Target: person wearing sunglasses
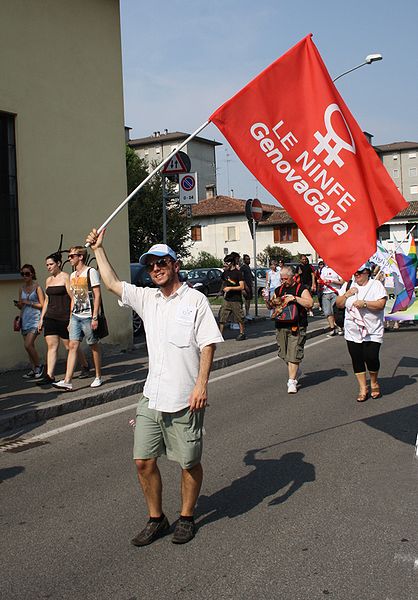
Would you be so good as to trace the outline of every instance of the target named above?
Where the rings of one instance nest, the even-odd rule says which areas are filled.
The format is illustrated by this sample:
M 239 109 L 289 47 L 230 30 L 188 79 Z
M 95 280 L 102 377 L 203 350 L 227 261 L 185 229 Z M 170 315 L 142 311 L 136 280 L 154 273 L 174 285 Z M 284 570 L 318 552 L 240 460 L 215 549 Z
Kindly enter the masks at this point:
M 194 510 L 202 483 L 203 473 L 201 465 L 203 422 L 208 393 L 207 387 L 216 344 L 223 341 L 207 298 L 200 292 L 179 281 L 179 262 L 173 249 L 165 244 L 156 244 L 141 256 L 139 262 L 145 266 L 157 288 L 141 288 L 120 280 L 109 262 L 103 247 L 103 232 L 99 235 L 93 228 L 86 240 L 94 251 L 103 282 L 107 288 L 121 299 L 120 304 L 131 308 L 142 318 L 146 334 L 149 360 L 148 375 L 137 406 L 134 440 L 134 456 L 138 477 L 148 507 L 149 519 L 146 525 L 131 542 L 136 546 L 145 546 L 167 533 L 170 527 L 162 505 L 162 482 L 157 460 L 163 454 L 181 466 L 181 512 L 174 531 L 172 542 L 178 544 L 188 543 L 195 535 Z
M 90 349 L 91 349 L 95 371 L 95 378 L 89 387 L 96 388 L 103 384 L 101 376 L 101 353 L 100 340 L 97 334 L 98 318 L 101 303 L 100 280 L 97 270 L 86 265 L 87 249 L 81 246 L 72 246 L 69 251 L 68 255 L 70 263 L 74 270 L 70 275 L 71 314 L 69 326 L 69 348 L 65 378 L 60 381 L 51 383 L 54 387 L 62 391 L 69 391 L 73 390 L 72 380 L 76 365 L 80 345 L 84 337 Z
M 353 275 L 354 280 L 349 288 L 346 282 L 342 287 L 336 302 L 338 308 L 345 308 L 344 333 L 355 374 L 359 385 L 358 402 L 367 400 L 369 393 L 367 382 L 367 369 L 370 377 L 370 395 L 372 399 L 378 399 L 381 395 L 380 387 L 378 381 L 378 374 L 380 367 L 379 354 L 384 332 L 384 310 L 387 299 L 387 293 L 381 282 L 371 278 L 372 267 L 369 262 L 359 268 Z
M 38 326 L 44 302 L 44 294 L 42 289 L 38 284 L 36 280 L 36 273 L 32 264 L 24 264 L 21 268 L 20 272 L 24 282 L 19 291 L 19 299 L 13 303 L 21 310 L 21 331 L 24 341 L 24 346 L 29 358 L 32 368 L 22 378 L 32 380 L 38 380 L 42 378 L 43 374 L 43 367 L 38 352 L 35 347 L 35 343 L 38 335 Z

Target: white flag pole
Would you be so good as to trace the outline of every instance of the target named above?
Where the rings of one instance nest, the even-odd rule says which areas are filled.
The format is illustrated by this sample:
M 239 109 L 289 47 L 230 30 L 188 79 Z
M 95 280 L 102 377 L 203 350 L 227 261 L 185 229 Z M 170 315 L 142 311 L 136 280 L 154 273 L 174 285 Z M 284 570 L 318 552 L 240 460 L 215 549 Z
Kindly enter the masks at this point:
M 197 129 L 162 161 L 129 195 L 125 199 L 104 222 L 98 229 L 98 233 L 101 233 L 103 230 L 123 208 L 136 194 L 153 176 L 161 170 L 163 166 L 173 158 L 176 154 L 179 151 L 211 122 L 208 120 Z M 90 243 L 86 243 L 84 247 L 89 247 Z

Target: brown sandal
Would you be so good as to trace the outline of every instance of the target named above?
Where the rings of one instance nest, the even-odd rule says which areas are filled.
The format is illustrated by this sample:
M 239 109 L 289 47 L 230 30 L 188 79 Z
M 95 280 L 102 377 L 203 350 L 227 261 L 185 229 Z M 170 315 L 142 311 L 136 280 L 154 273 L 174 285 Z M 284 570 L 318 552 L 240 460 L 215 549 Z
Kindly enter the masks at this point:
M 374 386 L 371 386 L 371 397 L 372 399 L 376 399 L 380 398 L 382 394 L 381 393 L 380 389 L 379 384 L 375 384 Z
M 360 391 L 357 398 L 357 402 L 363 402 L 367 400 L 368 398 L 368 388 L 365 388 L 367 389 L 363 392 Z

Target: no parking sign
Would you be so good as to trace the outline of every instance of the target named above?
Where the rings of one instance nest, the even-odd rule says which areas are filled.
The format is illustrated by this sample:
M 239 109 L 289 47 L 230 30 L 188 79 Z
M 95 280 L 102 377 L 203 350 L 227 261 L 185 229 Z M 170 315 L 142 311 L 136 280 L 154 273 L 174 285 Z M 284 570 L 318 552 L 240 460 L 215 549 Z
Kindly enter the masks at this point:
M 189 205 L 198 203 L 197 186 L 197 173 L 186 173 L 179 175 L 179 198 L 180 204 Z

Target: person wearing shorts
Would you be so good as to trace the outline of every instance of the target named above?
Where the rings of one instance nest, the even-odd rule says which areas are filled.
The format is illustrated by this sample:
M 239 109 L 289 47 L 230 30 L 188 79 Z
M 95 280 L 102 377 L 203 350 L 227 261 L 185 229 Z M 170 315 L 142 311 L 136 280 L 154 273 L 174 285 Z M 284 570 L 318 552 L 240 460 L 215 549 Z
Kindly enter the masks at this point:
M 69 326 L 69 348 L 65 378 L 51 385 L 62 391 L 69 391 L 73 390 L 72 381 L 81 342 L 85 338 L 86 342 L 91 349 L 95 371 L 95 378 L 89 387 L 96 388 L 103 384 L 101 376 L 101 355 L 100 340 L 97 334 L 98 316 L 101 303 L 100 281 L 98 271 L 86 265 L 87 251 L 85 247 L 79 246 L 74 246 L 70 248 L 68 256 L 71 264 L 74 269 L 70 277 L 71 309 L 71 314 Z
M 276 338 L 278 346 L 278 356 L 287 363 L 288 370 L 288 376 L 287 389 L 288 393 L 297 393 L 301 374 L 300 365 L 304 356 L 304 346 L 306 341 L 307 317 L 307 311 L 311 309 L 313 305 L 312 297 L 308 289 L 302 284 L 297 282 L 296 277 L 291 267 L 283 267 L 280 272 L 281 276 L 282 285 L 275 290 L 275 296 L 280 297 L 284 306 L 290 303 L 296 303 L 298 308 L 298 316 L 297 321 L 293 324 L 285 324 L 275 320 L 276 332 Z M 267 306 L 271 309 L 275 307 L 270 300 L 266 299 Z
M 136 416 L 134 439 L 134 457 L 139 481 L 148 507 L 149 519 L 146 525 L 132 540 L 134 546 L 145 546 L 167 533 L 170 526 L 162 506 L 162 479 L 157 463 L 159 457 L 163 455 L 179 464 L 181 468 L 181 509 L 171 542 L 178 544 L 189 542 L 195 536 L 194 510 L 202 483 L 203 473 L 201 462 L 204 412 L 207 402 L 207 386 L 216 343 L 223 341 L 208 301 L 205 295 L 179 281 L 180 266 L 175 252 L 166 244 L 156 244 L 140 257 L 140 264 L 145 266 L 157 288 L 141 288 L 120 280 L 108 260 L 102 244 L 104 236 L 93 229 L 86 240 L 94 251 L 103 282 L 108 289 L 120 298 L 120 304 L 131 308 L 142 318 L 147 338 L 149 369 L 143 392 L 139 399 Z
M 338 335 L 343 335 L 343 330 L 335 325 L 334 308 L 336 303 L 336 299 L 344 282 L 342 279 L 331 267 L 325 266 L 321 269 L 320 278 L 323 284 L 322 301 L 322 307 L 324 314 L 327 319 L 330 328 L 330 332 L 326 336 L 331 337 Z
M 245 319 L 244 312 L 242 306 L 242 293 L 244 290 L 244 277 L 242 272 L 237 264 L 236 257 L 232 254 L 225 256 L 224 263 L 224 271 L 222 275 L 223 283 L 223 290 L 224 298 L 219 317 L 219 327 L 222 334 L 224 327 L 231 315 L 234 317 L 235 321 L 239 324 L 240 332 L 236 340 L 241 341 L 246 339 L 244 323 Z

